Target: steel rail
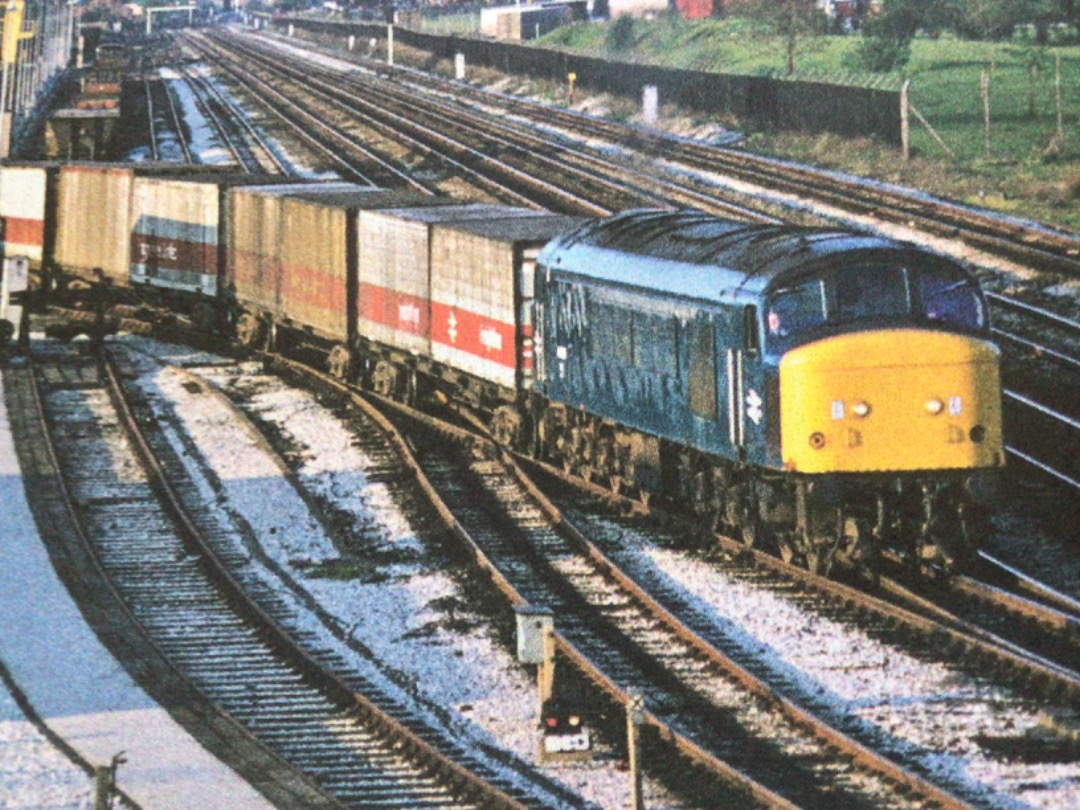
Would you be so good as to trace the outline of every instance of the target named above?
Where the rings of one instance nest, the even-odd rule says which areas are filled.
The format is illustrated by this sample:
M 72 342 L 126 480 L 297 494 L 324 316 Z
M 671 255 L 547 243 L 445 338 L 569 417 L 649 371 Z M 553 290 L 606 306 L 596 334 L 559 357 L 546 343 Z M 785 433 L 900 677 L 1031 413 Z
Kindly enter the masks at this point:
M 413 119 L 389 110 L 387 105 L 407 109 L 411 117 L 420 112 L 441 122 L 436 131 L 446 137 L 452 128 L 468 134 L 452 141 L 456 148 L 476 151 L 468 143 L 478 133 L 494 141 L 502 150 L 511 149 L 521 153 L 522 159 L 542 162 L 552 166 L 545 172 L 565 184 L 570 176 L 583 177 L 586 182 L 606 185 L 613 193 L 638 197 L 631 207 L 643 205 L 679 205 L 697 207 L 717 214 L 746 220 L 780 222 L 778 218 L 721 200 L 713 194 L 691 188 L 689 183 L 667 180 L 573 146 L 563 141 L 554 144 L 550 138 L 538 137 L 533 130 L 502 120 L 493 120 L 490 115 L 479 116 L 442 101 L 404 93 L 397 87 L 376 75 L 337 74 L 321 69 L 361 95 L 348 96 L 368 110 L 376 110 L 374 98 L 382 99 L 378 114 L 394 116 L 394 120 L 410 126 L 422 126 Z M 606 204 L 601 213 L 612 213 L 615 209 Z M 558 160 L 545 156 L 554 148 Z M 432 128 L 424 124 L 425 131 L 430 132 Z M 515 174 L 521 170 L 509 167 Z
M 173 121 L 174 132 L 184 158 L 185 164 L 192 164 L 193 162 L 188 140 L 184 135 L 182 118 L 177 108 L 176 101 L 170 88 L 168 80 L 160 79 L 162 86 L 162 91 L 165 94 L 168 105 L 171 120 Z
M 993 292 L 986 292 L 985 296 L 994 303 L 1002 307 L 1033 316 L 1050 324 L 1067 330 L 1080 336 L 1080 323 L 1054 312 Z
M 1058 591 L 1036 580 L 985 551 L 981 551 L 977 554 L 986 564 L 1012 578 L 1016 581 L 1015 587 L 1022 592 L 1026 592 L 1032 597 L 1073 617 L 1080 621 L 1080 600 L 1074 598 Z
M 310 379 L 345 396 L 369 418 L 381 427 L 404 461 L 416 483 L 445 525 L 466 548 L 480 570 L 486 574 L 512 607 L 525 606 L 529 603 L 480 547 L 454 515 L 425 474 L 408 443 L 383 412 L 382 408 L 394 410 L 425 423 L 437 424 L 431 417 L 402 404 L 367 392 L 361 394 L 329 376 L 280 355 L 270 355 L 265 359 L 271 369 Z M 645 712 L 645 722 L 657 730 L 663 740 L 667 740 L 697 764 L 741 791 L 745 791 L 763 805 L 778 810 L 799 810 L 794 804 L 752 780 L 673 730 L 650 712 Z M 585 676 L 618 704 L 628 708 L 632 698 L 604 673 L 597 664 L 579 651 L 556 629 L 556 645 L 558 652 L 574 663 Z M 443 422 L 437 422 L 438 429 L 459 439 L 474 440 L 476 435 Z
M 480 185 L 494 190 L 517 204 L 534 205 L 537 196 L 560 201 L 564 205 L 583 213 L 602 215 L 612 212 L 608 207 L 591 203 L 587 198 L 541 179 L 482 152 L 468 143 L 450 138 L 433 128 L 420 124 L 393 112 L 384 112 L 399 128 L 392 128 L 386 122 L 370 116 L 369 111 L 376 109 L 363 99 L 343 92 L 336 86 L 307 73 L 266 61 L 269 57 L 251 50 L 242 50 L 246 55 L 264 60 L 263 66 L 296 81 L 304 82 L 308 95 L 315 95 L 338 107 L 343 106 L 366 120 L 369 124 L 389 133 L 397 140 L 403 140 L 427 153 L 433 154 Z M 524 195 L 508 184 L 508 178 L 530 191 Z M 498 169 L 495 178 L 480 169 L 493 166 Z M 455 152 L 450 154 L 439 149 Z
M 1016 448 L 1007 445 L 1006 450 L 1012 456 L 1033 468 L 1047 475 L 1059 483 L 1064 485 L 1074 491 L 1080 492 L 1080 481 L 1060 471 Z
M 1004 389 L 1002 393 L 1004 398 L 1017 403 L 1030 410 L 1034 411 L 1050 418 L 1056 422 L 1073 431 L 1080 431 L 1080 421 L 1073 419 L 1031 399 L 1008 389 Z
M 366 185 L 373 185 L 369 171 L 338 154 L 340 147 L 344 146 L 361 154 L 369 161 L 396 178 L 395 182 L 430 194 L 434 191 L 426 185 L 414 179 L 410 174 L 386 161 L 304 108 L 298 103 L 277 90 L 264 83 L 257 87 L 252 86 L 253 77 L 242 75 L 238 70 L 225 68 L 221 61 L 217 59 L 216 64 L 225 69 L 233 80 L 256 97 L 269 96 L 275 103 L 265 105 L 273 114 L 307 143 L 343 170 L 348 178 Z M 205 50 L 195 45 L 196 50 L 209 57 Z M 309 128 L 323 136 L 317 138 Z
M 1032 351 L 1040 356 L 1048 357 L 1076 370 L 1080 370 L 1080 360 L 1050 347 L 992 327 L 992 334 L 1009 343 Z
M 797 582 L 800 588 L 821 593 L 844 604 L 854 604 L 878 614 L 887 620 L 904 624 L 926 636 L 936 636 L 960 649 L 969 649 L 1027 675 L 1031 680 L 1052 683 L 1057 691 L 1073 701 L 1080 701 L 1080 674 L 1052 662 L 1045 661 L 1012 643 L 978 627 L 964 628 L 955 625 L 952 614 L 912 593 L 912 602 L 924 606 L 927 612 L 940 617 L 939 621 L 835 580 L 812 573 L 757 548 L 749 548 L 739 540 L 716 532 L 712 537 L 719 549 L 735 558 L 745 559 L 771 575 Z M 585 482 L 543 462 L 522 458 L 524 462 L 542 469 L 546 474 L 570 484 L 620 509 L 648 512 L 642 505 L 592 482 Z M 897 593 L 903 587 L 896 583 Z M 889 591 L 893 587 L 886 585 L 884 590 Z
M 329 672 L 297 644 L 285 628 L 252 598 L 211 543 L 207 542 L 193 517 L 169 480 L 132 410 L 110 359 L 105 367 L 109 384 L 109 396 L 113 399 L 122 423 L 164 504 L 193 550 L 213 564 L 208 569 L 233 604 L 265 631 L 276 651 L 316 683 L 333 700 L 342 704 L 363 723 L 394 741 L 394 747 L 405 752 L 413 762 L 419 762 L 418 771 L 427 771 L 460 795 L 471 797 L 492 810 L 529 810 L 524 805 L 453 761 L 362 694 L 353 690 L 337 676 Z
M 260 749 L 277 764 L 283 774 L 303 786 L 305 790 L 323 799 L 328 807 L 337 807 L 337 802 L 304 774 L 294 769 L 292 765 L 254 737 L 246 727 L 230 715 L 222 711 L 204 691 L 172 663 L 159 643 L 149 632 L 119 591 L 95 549 L 84 518 L 77 506 L 70 488 L 63 475 L 55 440 L 46 416 L 39 386 L 32 362 L 28 368 L 28 385 L 36 423 L 44 445 L 48 474 L 62 504 L 62 508 L 67 517 L 65 524 L 74 534 L 92 569 L 92 578 L 110 597 L 112 609 L 122 616 L 126 627 L 136 634 L 140 640 L 169 670 L 172 677 L 188 691 L 214 710 L 214 722 L 225 724 L 234 734 Z M 223 752 L 211 748 L 218 757 L 223 756 Z M 190 725 L 193 721 L 190 717 L 183 724 Z M 175 693 L 171 698 L 177 700 Z
M 530 495 L 557 527 L 566 532 L 574 543 L 579 546 L 592 561 L 677 635 L 721 669 L 733 677 L 750 692 L 781 708 L 782 713 L 794 722 L 849 755 L 862 766 L 921 795 L 942 808 L 966 808 L 968 804 L 947 791 L 927 781 L 822 721 L 810 712 L 776 692 L 773 688 L 741 666 L 693 630 L 664 607 L 648 592 L 589 540 L 534 483 L 505 449 L 499 448 L 504 460 Z
M 247 139 L 254 143 L 267 159 L 276 173 L 291 176 L 295 174 L 293 170 L 249 119 L 245 111 L 212 82 L 199 75 L 186 66 L 183 72 L 201 92 L 199 97 L 204 109 L 210 114 L 218 126 L 224 126 L 224 122 L 219 114 L 212 111 L 210 101 L 214 100 L 230 113 L 229 121 L 234 124 L 245 134 Z M 263 171 L 263 162 L 254 155 L 249 142 L 243 146 L 251 153 L 256 165 L 256 171 Z
M 147 122 L 152 160 L 159 161 L 159 154 L 155 122 L 154 107 L 149 79 L 144 77 L 143 81 L 147 108 Z
M 262 170 L 262 165 L 245 145 L 241 146 L 234 138 L 221 115 L 213 110 L 207 97 L 208 91 L 198 83 L 197 79 L 189 69 L 182 69 L 181 73 L 184 80 L 191 89 L 194 97 L 205 119 L 210 122 L 219 139 L 229 151 L 235 161 L 244 172 L 250 174 Z M 240 121 L 235 110 L 230 110 L 233 122 Z
M 909 225 L 919 222 L 931 233 L 963 239 L 985 248 L 1003 250 L 1010 256 L 1030 260 L 1050 270 L 1080 272 L 1080 236 L 1003 216 L 903 188 L 761 155 L 723 145 L 706 144 L 601 119 L 582 113 L 529 100 L 502 96 L 458 82 L 438 78 L 404 66 L 386 66 L 374 60 L 358 59 L 389 75 L 515 111 L 541 125 L 556 123 L 593 139 L 601 134 L 613 141 L 653 155 L 720 172 L 773 190 L 790 191 L 808 199 L 823 201 L 847 210 Z
M 1080 613 L 1066 612 L 1056 607 L 1037 602 L 994 585 L 964 575 L 952 578 L 947 585 L 965 595 L 998 605 L 1013 613 L 1027 617 L 1067 635 L 1080 635 Z

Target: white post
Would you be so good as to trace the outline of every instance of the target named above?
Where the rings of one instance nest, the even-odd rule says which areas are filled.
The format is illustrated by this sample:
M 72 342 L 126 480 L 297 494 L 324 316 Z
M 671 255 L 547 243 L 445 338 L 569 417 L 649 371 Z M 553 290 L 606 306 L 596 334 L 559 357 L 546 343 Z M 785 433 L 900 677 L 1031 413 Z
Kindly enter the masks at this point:
M 466 71 L 465 56 L 462 52 L 455 55 L 455 78 L 460 81 L 464 80 Z
M 394 66 L 394 27 L 392 23 L 388 25 L 388 43 L 387 62 L 388 66 Z
M 659 118 L 658 109 L 659 105 L 658 100 L 658 89 L 656 85 L 646 85 L 643 90 L 643 121 L 647 124 L 655 124 Z
M 349 51 L 353 51 L 355 47 L 356 40 L 356 36 L 352 33 L 348 38 L 348 47 L 347 45 Z
M 644 699 L 642 695 L 632 692 L 627 707 L 627 741 L 630 777 L 630 788 L 631 792 L 629 806 L 630 810 L 644 810 L 638 734 L 638 729 L 644 719 Z

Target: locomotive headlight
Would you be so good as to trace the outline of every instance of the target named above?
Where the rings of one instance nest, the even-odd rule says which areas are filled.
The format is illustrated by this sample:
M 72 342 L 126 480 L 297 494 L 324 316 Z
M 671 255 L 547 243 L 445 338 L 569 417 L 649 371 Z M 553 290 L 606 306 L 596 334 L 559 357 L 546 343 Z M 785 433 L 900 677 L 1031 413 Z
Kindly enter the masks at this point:
M 939 415 L 944 409 L 944 404 L 941 399 L 933 398 L 927 401 L 924 406 L 927 412 L 932 415 Z
M 871 411 L 870 405 L 865 401 L 858 401 L 851 406 L 851 411 L 856 417 L 863 418 L 867 417 Z

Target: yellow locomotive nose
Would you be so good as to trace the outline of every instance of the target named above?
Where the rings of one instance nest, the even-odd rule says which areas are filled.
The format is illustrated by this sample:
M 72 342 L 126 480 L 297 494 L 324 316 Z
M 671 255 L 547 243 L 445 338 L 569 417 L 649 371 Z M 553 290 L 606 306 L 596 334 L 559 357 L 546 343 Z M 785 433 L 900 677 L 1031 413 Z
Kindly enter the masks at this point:
M 1003 465 L 998 349 L 986 340 L 940 332 L 916 330 L 885 330 L 841 335 L 796 348 L 785 355 L 780 362 L 781 453 L 785 470 L 809 473 L 848 472 L 883 472 L 991 467 Z

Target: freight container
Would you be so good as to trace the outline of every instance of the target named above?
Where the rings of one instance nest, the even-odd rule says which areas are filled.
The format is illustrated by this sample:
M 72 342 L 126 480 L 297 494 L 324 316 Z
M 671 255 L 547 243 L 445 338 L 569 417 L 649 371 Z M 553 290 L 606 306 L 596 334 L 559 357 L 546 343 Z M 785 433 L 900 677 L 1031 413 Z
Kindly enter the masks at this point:
M 280 243 L 281 217 L 280 209 L 282 195 L 291 191 L 295 193 L 306 190 L 332 190 L 345 191 L 358 188 L 355 184 L 340 182 L 312 182 L 308 183 L 288 183 L 230 189 L 227 196 L 227 223 L 228 235 L 226 253 L 227 294 L 244 308 L 277 317 L 282 312 L 281 299 L 282 288 Z
M 128 274 L 131 224 L 131 204 L 134 170 L 129 166 L 79 164 L 61 167 L 58 187 L 56 262 L 67 272 L 85 276 L 92 268 L 99 268 L 116 282 Z
M 60 165 L 53 163 L 0 164 L 0 217 L 3 223 L 2 246 L 4 258 L 23 256 L 29 259 L 31 268 L 38 269 L 44 260 L 52 258 L 54 230 L 47 217 L 56 192 L 56 179 Z
M 280 249 L 282 278 L 281 296 L 282 314 L 294 323 L 319 336 L 343 342 L 355 334 L 355 320 L 346 305 L 355 297 L 357 260 L 356 219 L 359 211 L 404 206 L 444 205 L 451 202 L 450 198 L 434 197 L 413 191 L 381 189 L 357 186 L 348 190 L 324 189 L 285 192 L 281 197 Z
M 507 388 L 527 385 L 532 376 L 533 356 L 531 309 L 536 256 L 548 241 L 582 223 L 582 218 L 532 211 L 531 216 L 440 224 L 433 229 L 431 255 L 431 354 L 436 361 Z
M 359 270 L 357 295 L 358 331 L 362 336 L 389 346 L 430 357 L 431 321 L 430 295 L 431 247 L 432 228 L 440 224 L 489 218 L 504 219 L 515 216 L 537 216 L 536 210 L 495 205 L 470 204 L 436 208 L 415 208 L 360 212 L 358 219 Z
M 115 283 L 127 284 L 131 263 L 131 237 L 134 220 L 133 206 L 135 178 L 146 176 L 181 178 L 195 174 L 190 166 L 158 163 L 130 164 L 79 163 L 62 165 L 58 179 L 56 261 L 66 272 L 85 276 L 94 268 L 99 268 Z M 200 174 L 209 171 L 209 167 L 200 167 Z
M 224 264 L 224 230 L 221 223 L 225 209 L 224 196 L 228 188 L 279 183 L 280 177 L 209 173 L 180 179 L 169 177 L 136 177 L 134 181 L 133 222 L 130 239 L 131 282 L 216 297 Z

